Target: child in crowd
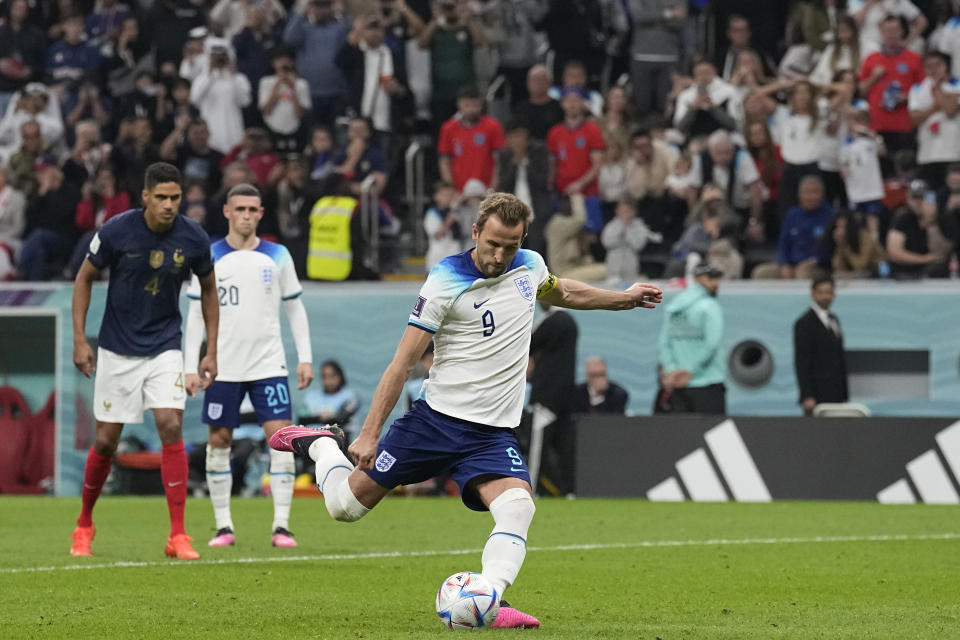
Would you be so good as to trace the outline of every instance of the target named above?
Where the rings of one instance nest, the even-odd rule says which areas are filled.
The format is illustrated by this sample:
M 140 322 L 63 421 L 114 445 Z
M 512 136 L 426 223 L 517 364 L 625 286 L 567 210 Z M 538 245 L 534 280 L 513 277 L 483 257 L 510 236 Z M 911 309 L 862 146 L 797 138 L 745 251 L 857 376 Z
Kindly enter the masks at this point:
M 605 260 L 608 286 L 615 287 L 635 282 L 639 277 L 639 253 L 646 245 L 652 235 L 646 224 L 637 217 L 636 204 L 630 197 L 624 197 L 616 205 L 615 216 L 604 228 L 601 235 L 601 241 L 606 250 Z
M 318 126 L 313 129 L 310 144 L 305 151 L 305 155 L 308 159 L 310 168 L 310 180 L 315 181 L 322 181 L 333 171 L 334 167 L 333 159 L 335 155 L 333 140 L 330 130 L 324 126 Z
M 427 273 L 443 258 L 460 252 L 462 248 L 462 230 L 456 216 L 454 205 L 457 195 L 455 188 L 451 184 L 444 182 L 439 182 L 434 186 L 433 205 L 425 214 L 423 225 L 428 241 L 425 263 Z
M 880 216 L 884 210 L 882 202 L 884 190 L 879 158 L 883 151 L 882 143 L 878 137 L 870 128 L 871 116 L 866 109 L 859 108 L 853 110 L 849 118 L 850 134 L 840 152 L 840 161 L 841 173 L 845 182 L 850 209 L 866 219 L 867 227 L 874 238 L 879 238 Z

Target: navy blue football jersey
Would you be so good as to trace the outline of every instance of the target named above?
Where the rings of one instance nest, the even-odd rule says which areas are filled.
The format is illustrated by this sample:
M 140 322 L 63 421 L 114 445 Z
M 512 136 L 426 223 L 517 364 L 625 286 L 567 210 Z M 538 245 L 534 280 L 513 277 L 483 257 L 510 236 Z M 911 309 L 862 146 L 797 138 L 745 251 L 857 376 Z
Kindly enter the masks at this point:
M 99 336 L 99 345 L 114 353 L 131 356 L 153 356 L 168 350 L 181 349 L 181 317 L 179 309 L 179 296 L 182 284 L 191 271 L 201 277 L 208 275 L 213 269 L 208 236 L 199 224 L 181 215 L 177 216 L 171 229 L 164 233 L 155 233 L 147 226 L 143 208 L 128 211 L 111 219 L 100 229 L 91 242 L 87 258 L 97 269 L 110 268 L 107 302 Z

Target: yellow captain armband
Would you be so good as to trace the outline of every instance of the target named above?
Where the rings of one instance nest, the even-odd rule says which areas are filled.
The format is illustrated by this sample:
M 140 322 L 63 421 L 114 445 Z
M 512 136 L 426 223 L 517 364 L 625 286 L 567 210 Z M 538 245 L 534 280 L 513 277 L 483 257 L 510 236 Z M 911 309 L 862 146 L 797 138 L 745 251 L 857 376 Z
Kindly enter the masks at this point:
M 538 288 L 536 296 L 539 299 L 551 292 L 557 287 L 558 279 L 554 274 L 548 274 L 547 278 Z

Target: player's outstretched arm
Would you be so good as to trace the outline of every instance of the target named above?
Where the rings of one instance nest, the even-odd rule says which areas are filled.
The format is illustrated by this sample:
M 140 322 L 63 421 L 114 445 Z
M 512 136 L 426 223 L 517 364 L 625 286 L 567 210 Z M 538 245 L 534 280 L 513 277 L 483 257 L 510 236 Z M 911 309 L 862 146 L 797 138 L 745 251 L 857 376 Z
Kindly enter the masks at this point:
M 396 403 L 407 379 L 432 339 L 433 334 L 420 328 L 408 325 L 403 335 L 392 360 L 383 374 L 377 387 L 368 413 L 359 436 L 349 447 L 349 451 L 354 458 L 358 469 L 371 469 L 376 455 L 378 439 L 384 422 Z
M 86 338 L 85 331 L 86 317 L 89 307 L 93 282 L 98 279 L 100 272 L 89 260 L 85 259 L 76 277 L 72 300 L 73 341 L 74 345 L 73 355 L 74 363 L 78 370 L 89 378 L 95 369 L 93 352 Z
M 617 291 L 598 288 L 576 280 L 558 278 L 555 286 L 539 298 L 555 306 L 574 309 L 591 310 L 601 309 L 608 310 L 627 310 L 637 308 L 655 308 L 662 300 L 662 290 L 654 285 L 637 282 L 624 291 Z
M 207 352 L 200 364 L 200 387 L 205 390 L 212 384 L 217 374 L 217 349 L 219 314 L 219 303 L 216 290 L 216 277 L 213 269 L 208 274 L 202 277 L 198 277 L 201 289 L 201 306 L 207 338 Z

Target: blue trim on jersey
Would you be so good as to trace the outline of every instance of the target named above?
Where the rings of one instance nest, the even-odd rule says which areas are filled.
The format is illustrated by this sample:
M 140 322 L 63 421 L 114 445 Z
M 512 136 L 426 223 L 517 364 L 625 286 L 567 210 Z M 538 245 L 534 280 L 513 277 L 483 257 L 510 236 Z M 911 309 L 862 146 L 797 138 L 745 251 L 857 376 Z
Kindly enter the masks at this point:
M 302 290 L 295 293 L 285 296 L 281 297 L 283 301 L 294 299 L 302 295 L 303 291 Z
M 187 296 L 189 299 L 196 300 L 201 300 L 201 296 L 188 293 Z
M 234 250 L 227 242 L 225 238 L 216 242 L 211 245 L 211 256 L 214 262 L 215 263 Z
M 284 262 L 287 255 L 289 255 L 285 247 L 279 244 L 264 240 L 261 237 L 259 245 L 253 250 L 264 254 L 271 258 L 276 264 L 280 265 Z
M 428 332 L 432 334 L 436 333 L 437 329 L 428 326 L 408 319 L 408 325 L 414 326 L 418 328 Z

